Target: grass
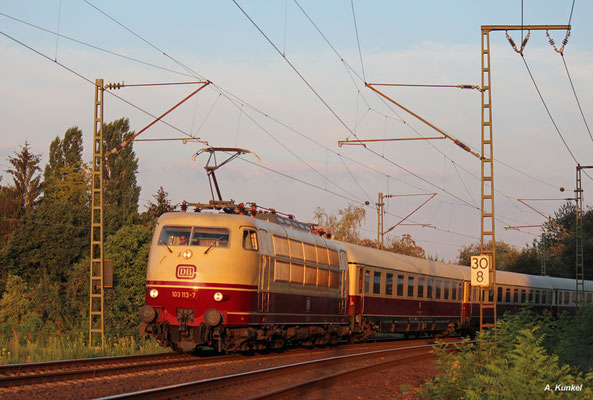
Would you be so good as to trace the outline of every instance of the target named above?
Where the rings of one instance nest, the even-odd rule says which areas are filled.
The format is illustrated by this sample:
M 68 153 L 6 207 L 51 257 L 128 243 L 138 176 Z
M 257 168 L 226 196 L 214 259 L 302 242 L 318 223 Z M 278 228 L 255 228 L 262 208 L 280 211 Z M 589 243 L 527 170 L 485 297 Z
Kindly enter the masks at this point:
M 106 340 L 105 349 L 96 349 L 90 348 L 86 339 L 82 337 L 71 338 L 63 337 L 51 337 L 43 339 L 20 341 L 14 338 L 7 339 L 0 337 L 0 364 L 10 364 L 61 360 L 85 358 L 163 353 L 168 351 L 153 340 L 144 340 L 138 341 L 132 337 L 126 337 Z

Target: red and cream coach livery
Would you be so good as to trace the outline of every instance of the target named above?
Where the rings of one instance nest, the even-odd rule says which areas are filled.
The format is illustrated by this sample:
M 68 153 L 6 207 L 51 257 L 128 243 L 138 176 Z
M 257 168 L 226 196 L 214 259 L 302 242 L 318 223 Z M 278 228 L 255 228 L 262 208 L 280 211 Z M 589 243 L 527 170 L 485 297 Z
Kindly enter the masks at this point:
M 341 340 L 363 340 L 378 333 L 438 334 L 472 330 L 478 325 L 480 289 L 470 285 L 470 269 L 466 267 L 407 256 L 332 240 L 319 234 L 308 225 L 275 213 L 262 213 L 239 206 L 220 212 L 168 212 L 159 218 L 152 241 L 148 261 L 145 304 L 140 310 L 141 331 L 156 337 L 159 342 L 176 350 L 199 349 L 205 346 L 228 352 L 281 347 L 288 342 L 308 346 L 335 343 Z M 486 293 L 489 297 L 496 296 L 498 314 L 529 306 L 537 311 L 572 312 L 576 309 L 575 280 L 497 271 L 496 293 Z M 593 282 L 585 281 L 585 301 L 593 301 Z

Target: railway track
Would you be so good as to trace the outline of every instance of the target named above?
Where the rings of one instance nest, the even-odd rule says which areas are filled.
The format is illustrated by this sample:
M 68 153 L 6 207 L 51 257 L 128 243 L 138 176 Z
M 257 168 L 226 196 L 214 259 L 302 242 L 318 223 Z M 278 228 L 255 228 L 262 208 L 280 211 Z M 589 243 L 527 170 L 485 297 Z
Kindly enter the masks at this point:
M 109 357 L 85 359 L 53 361 L 47 362 L 0 365 L 0 387 L 9 387 L 42 383 L 99 377 L 133 372 L 175 367 L 207 362 L 215 362 L 221 359 L 229 360 L 229 356 L 214 356 L 206 358 L 201 358 L 189 353 L 149 354 L 148 355 Z
M 266 399 L 291 397 L 300 392 L 305 391 L 340 380 L 411 362 L 434 357 L 430 352 L 434 343 L 368 351 L 319 359 L 223 376 L 175 385 L 116 395 L 102 398 L 107 400 L 126 399 L 162 399 L 179 398 L 185 396 L 189 398 L 205 396 L 215 398 L 224 397 L 224 392 L 240 386 L 242 393 L 232 392 L 236 397 L 255 399 Z M 250 388 L 259 386 L 266 389 L 260 391 L 256 394 L 249 394 Z M 326 370 L 324 376 L 307 377 L 314 370 L 316 374 Z M 269 388 L 283 381 L 292 382 L 270 390 Z M 343 368 L 347 364 L 356 364 L 363 363 L 349 368 Z M 302 373 L 304 377 L 296 383 L 293 382 Z M 461 342 L 452 342 L 448 345 L 457 344 Z M 258 385 L 258 381 L 264 381 Z

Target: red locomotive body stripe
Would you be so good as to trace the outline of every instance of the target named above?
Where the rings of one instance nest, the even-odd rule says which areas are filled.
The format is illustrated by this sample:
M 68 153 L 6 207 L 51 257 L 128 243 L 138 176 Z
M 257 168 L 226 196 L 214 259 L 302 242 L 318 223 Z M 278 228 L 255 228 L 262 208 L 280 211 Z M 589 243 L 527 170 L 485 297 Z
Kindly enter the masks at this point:
M 166 286 L 191 287 L 203 287 L 207 288 L 210 287 L 223 288 L 246 289 L 257 289 L 256 285 L 231 284 L 223 283 L 214 283 L 194 282 L 172 281 L 158 281 L 148 280 L 146 283 L 147 286 L 153 285 Z
M 197 288 L 157 286 L 158 294 L 157 298 L 151 298 L 149 294 L 154 285 L 146 286 L 145 303 L 160 310 L 159 321 L 167 321 L 172 325 L 179 325 L 177 318 L 177 308 L 194 309 L 194 321 L 187 324 L 189 326 L 197 326 L 204 322 L 203 315 L 209 308 L 214 308 L 223 314 L 224 325 L 239 325 L 269 323 L 302 323 L 345 322 L 347 316 L 339 314 L 339 299 L 316 296 L 292 295 L 281 293 L 269 293 L 269 312 L 258 312 L 258 292 L 234 289 L 237 286 L 241 287 L 246 285 L 227 285 L 233 288 L 220 289 L 221 285 L 215 284 L 208 284 L 216 288 L 202 287 Z M 215 301 L 213 295 L 217 292 L 223 293 L 223 301 Z

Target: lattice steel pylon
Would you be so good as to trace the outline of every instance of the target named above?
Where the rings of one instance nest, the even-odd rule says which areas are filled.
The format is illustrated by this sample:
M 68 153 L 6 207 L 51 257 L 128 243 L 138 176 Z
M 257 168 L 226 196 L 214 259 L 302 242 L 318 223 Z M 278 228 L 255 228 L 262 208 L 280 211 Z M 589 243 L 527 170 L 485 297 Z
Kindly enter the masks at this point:
M 494 205 L 494 169 L 491 94 L 491 83 L 489 29 L 482 26 L 481 87 L 481 97 L 482 101 L 481 112 L 481 187 L 481 255 L 490 255 L 489 276 L 490 286 L 481 290 L 480 313 L 480 332 L 485 328 L 496 328 L 496 299 L 494 295 L 496 288 L 496 259 Z M 486 310 L 491 310 L 492 316 L 486 316 Z M 492 243 L 489 250 L 486 246 L 488 242 Z
M 491 77 L 489 33 L 493 31 L 540 30 L 570 30 L 570 25 L 482 25 L 481 30 L 482 41 L 481 64 L 482 88 L 482 128 L 481 191 L 481 253 L 492 257 L 489 268 L 490 280 L 490 286 L 485 288 L 481 291 L 480 312 L 480 330 L 487 328 L 496 328 L 496 305 L 497 301 L 496 280 L 496 251 L 494 205 L 494 169 L 491 91 Z M 521 50 L 517 50 L 513 42 L 511 43 L 517 52 L 521 53 L 527 42 L 527 38 L 521 43 Z M 491 310 L 492 315 L 486 315 L 485 310 Z M 485 248 L 489 241 L 491 244 L 490 249 Z
M 104 293 L 103 270 L 104 263 L 103 240 L 103 154 L 103 104 L 104 88 L 102 79 L 97 79 L 95 86 L 94 119 L 93 152 L 91 188 L 91 246 L 90 279 L 89 330 L 89 347 L 105 348 L 104 324 Z

